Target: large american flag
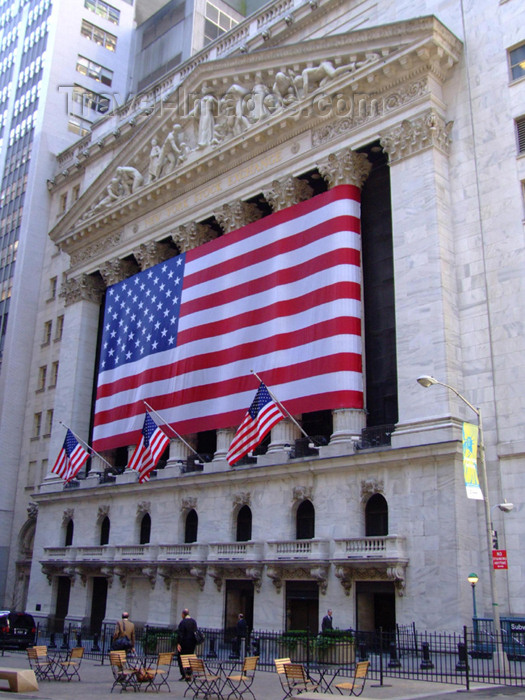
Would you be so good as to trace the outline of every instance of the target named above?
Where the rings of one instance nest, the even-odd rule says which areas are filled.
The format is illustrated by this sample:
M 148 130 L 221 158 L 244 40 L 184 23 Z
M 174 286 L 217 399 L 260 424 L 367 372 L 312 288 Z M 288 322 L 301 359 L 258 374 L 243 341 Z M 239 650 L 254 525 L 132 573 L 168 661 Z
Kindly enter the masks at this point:
M 350 185 L 341 185 L 316 197 L 273 214 L 133 276 L 107 289 L 95 410 L 93 445 L 98 451 L 139 442 L 145 399 L 182 435 L 207 430 L 239 426 L 254 393 L 254 369 L 293 415 L 320 409 L 362 408 L 360 222 L 360 190 Z

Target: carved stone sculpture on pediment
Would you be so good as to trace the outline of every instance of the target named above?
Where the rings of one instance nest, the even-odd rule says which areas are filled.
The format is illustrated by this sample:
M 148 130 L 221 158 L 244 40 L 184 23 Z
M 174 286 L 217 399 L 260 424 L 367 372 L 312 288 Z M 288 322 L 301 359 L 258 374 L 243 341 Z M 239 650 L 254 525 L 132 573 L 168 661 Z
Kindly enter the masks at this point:
M 226 204 L 219 210 L 213 213 L 214 214 L 225 234 L 260 219 L 263 214 L 256 204 L 239 200 Z
M 63 513 L 62 524 L 63 526 L 67 526 L 67 525 L 71 519 L 72 521 L 74 514 L 74 509 L 72 508 L 66 508 Z
M 174 250 L 166 243 L 151 241 L 150 242 L 141 244 L 138 249 L 134 249 L 133 254 L 140 266 L 141 270 L 144 270 L 149 268 L 174 256 Z
M 319 64 L 306 67 L 301 74 L 301 90 L 302 96 L 306 96 L 317 88 L 325 86 L 329 82 L 335 79 L 344 73 L 353 73 L 358 69 L 370 63 L 377 62 L 380 58 L 379 54 L 370 52 L 366 54 L 363 60 L 355 60 L 351 61 L 347 64 L 335 66 L 333 61 L 327 60 L 323 60 Z
M 388 132 L 381 134 L 380 143 L 384 150 L 388 153 L 390 164 L 432 147 L 436 148 L 446 155 L 449 154 L 451 140 L 450 135 L 453 125 L 452 121 L 446 122 L 433 108 L 413 119 L 403 121 Z
M 172 239 L 180 252 L 183 253 L 216 238 L 217 234 L 215 230 L 210 225 L 194 222 L 179 225 L 172 233 Z
M 319 171 L 331 188 L 341 184 L 350 184 L 355 186 L 361 188 L 367 178 L 372 166 L 365 153 L 358 153 L 348 148 L 345 148 L 331 154 L 326 158 L 320 161 L 317 165 Z
M 79 277 L 67 279 L 63 284 L 59 296 L 64 298 L 65 306 L 69 306 L 80 301 L 90 301 L 98 305 L 100 305 L 105 287 L 104 283 L 100 278 L 91 276 L 83 273 Z
M 128 165 L 117 167 L 113 176 L 107 186 L 104 194 L 81 218 L 87 218 L 93 214 L 105 209 L 112 207 L 117 201 L 122 200 L 138 191 L 144 185 L 144 177 L 137 168 Z
M 310 486 L 303 486 L 297 486 L 293 488 L 292 499 L 292 503 L 299 503 L 305 500 L 313 501 L 313 488 Z
M 186 160 L 190 149 L 184 140 L 183 136 L 182 125 L 178 123 L 173 123 L 172 127 L 159 150 L 157 166 L 157 177 L 151 178 L 152 163 L 151 165 L 151 152 L 150 155 L 150 181 L 169 174 L 174 171 L 177 167 Z
M 183 497 L 181 500 L 181 511 L 184 513 L 197 508 L 197 497 L 193 496 Z
M 245 505 L 250 506 L 251 504 L 251 492 L 238 492 L 233 495 L 233 508 L 240 507 Z
M 196 139 L 198 149 L 219 143 L 216 133 L 216 119 L 218 111 L 218 101 L 211 87 L 205 82 L 201 88 L 201 95 L 195 101 L 193 107 L 188 116 L 197 120 L 197 135 Z
M 137 515 L 146 514 L 144 513 L 149 513 L 151 509 L 151 502 L 145 500 L 143 501 L 138 502 L 137 507 Z
M 270 204 L 274 212 L 275 212 L 311 198 L 313 194 L 313 190 L 307 182 L 292 176 L 289 176 L 282 179 L 272 181 L 271 188 L 263 189 L 263 194 L 265 198 Z
M 384 482 L 381 480 L 371 479 L 361 480 L 361 502 L 366 503 L 371 496 L 377 493 L 384 493 Z
M 99 270 L 104 282 L 108 287 L 124 280 L 138 272 L 137 266 L 132 261 L 115 258 L 115 259 L 108 260 L 100 266 Z

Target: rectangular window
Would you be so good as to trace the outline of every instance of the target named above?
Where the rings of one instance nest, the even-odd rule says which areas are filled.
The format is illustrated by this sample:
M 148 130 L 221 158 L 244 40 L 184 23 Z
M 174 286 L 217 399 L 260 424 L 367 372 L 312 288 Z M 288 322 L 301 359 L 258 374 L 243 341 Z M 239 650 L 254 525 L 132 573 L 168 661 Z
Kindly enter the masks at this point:
M 91 131 L 91 122 L 90 122 L 75 115 L 70 115 L 68 122 L 68 130 L 82 137 L 88 135 Z
M 53 300 L 56 298 L 57 286 L 57 276 L 50 278 L 49 292 L 49 296 L 48 300 Z
M 524 44 L 514 49 L 509 51 L 509 56 L 511 75 L 511 79 L 514 80 L 525 76 L 525 44 Z
M 45 430 L 44 437 L 48 437 L 51 435 L 53 420 L 53 409 L 49 409 L 46 413 Z
M 51 366 L 50 381 L 49 387 L 51 388 L 56 387 L 58 376 L 59 363 L 58 361 L 54 361 Z
M 72 101 L 81 105 L 83 111 L 84 107 L 91 109 L 96 112 L 104 114 L 108 111 L 110 102 L 109 98 L 105 97 L 83 87 L 75 85 L 72 92 Z
M 108 32 L 85 20 L 82 20 L 81 31 L 81 35 L 87 38 L 97 44 L 111 51 L 116 51 L 117 40 L 116 36 Z
M 37 391 L 42 391 L 45 389 L 46 381 L 47 370 L 47 366 L 41 366 L 39 369 L 38 380 L 38 384 Z
M 516 122 L 518 149 L 519 154 L 525 153 L 525 116 L 517 119 Z
M 40 437 L 41 427 L 42 416 L 41 412 L 39 412 L 34 414 L 33 436 L 35 438 L 36 438 Z
M 60 194 L 60 200 L 59 213 L 63 215 L 66 211 L 67 207 L 67 192 Z
M 95 13 L 101 17 L 117 25 L 119 24 L 120 12 L 119 10 L 103 0 L 84 0 L 84 7 Z
M 57 317 L 56 326 L 55 341 L 59 341 L 62 339 L 64 322 L 64 316 L 62 315 Z
M 212 41 L 225 32 L 229 30 L 239 22 L 224 12 L 210 2 L 206 2 L 205 19 L 205 27 L 204 31 L 205 35 L 205 44 Z
M 79 55 L 77 60 L 76 69 L 79 73 L 95 80 L 105 85 L 110 86 L 112 85 L 113 71 L 108 69 L 97 63 L 89 59 Z
M 44 323 L 43 344 L 45 345 L 49 344 L 51 340 L 52 326 L 52 321 L 47 321 Z

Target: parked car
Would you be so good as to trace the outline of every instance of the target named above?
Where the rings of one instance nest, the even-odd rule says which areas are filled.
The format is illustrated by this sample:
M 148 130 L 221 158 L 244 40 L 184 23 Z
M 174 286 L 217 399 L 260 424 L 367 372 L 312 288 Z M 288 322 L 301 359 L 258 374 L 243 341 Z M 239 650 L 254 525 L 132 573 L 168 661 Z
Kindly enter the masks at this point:
M 11 611 L 4 611 L 0 610 L 0 648 L 13 648 L 26 649 L 34 644 L 36 633 L 36 625 L 33 616 L 25 612 Z

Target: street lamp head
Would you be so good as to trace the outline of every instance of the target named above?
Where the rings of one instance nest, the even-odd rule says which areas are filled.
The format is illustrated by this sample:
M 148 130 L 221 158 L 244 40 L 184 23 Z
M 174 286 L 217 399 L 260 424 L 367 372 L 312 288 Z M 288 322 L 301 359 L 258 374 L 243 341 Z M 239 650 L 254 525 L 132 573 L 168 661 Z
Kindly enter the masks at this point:
M 427 375 L 423 375 L 417 378 L 417 382 L 422 386 L 426 388 L 430 387 L 432 385 L 440 383 L 434 377 Z
M 509 503 L 505 501 L 505 502 L 498 504 L 497 506 L 502 512 L 507 513 L 511 512 L 514 508 L 514 504 L 513 503 Z
M 470 573 L 467 578 L 468 582 L 473 586 L 475 586 L 477 583 L 479 579 L 476 573 Z

